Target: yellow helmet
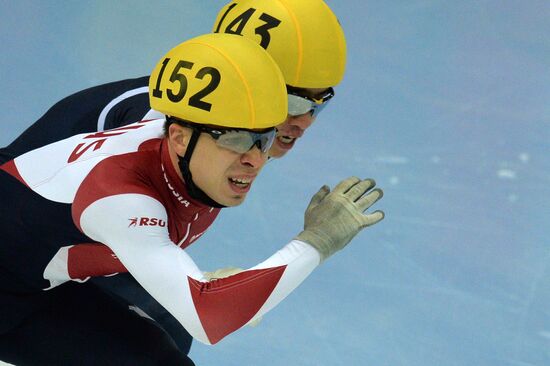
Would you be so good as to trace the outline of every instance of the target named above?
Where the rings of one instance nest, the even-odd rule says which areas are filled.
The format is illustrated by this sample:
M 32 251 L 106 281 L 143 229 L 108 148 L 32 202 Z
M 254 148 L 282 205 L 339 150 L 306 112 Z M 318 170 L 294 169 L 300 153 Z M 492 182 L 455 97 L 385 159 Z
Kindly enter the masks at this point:
M 323 0 L 235 0 L 221 9 L 214 24 L 213 33 L 228 33 L 242 35 L 255 41 L 267 50 L 279 65 L 288 85 L 303 88 L 326 88 L 338 84 L 343 78 L 346 60 L 346 44 L 343 31 L 335 15 Z
M 209 124 L 224 127 L 259 129 L 274 127 L 285 120 L 287 113 L 287 97 L 284 79 L 277 65 L 269 54 L 257 44 L 243 37 L 226 34 L 207 34 L 185 41 L 168 52 L 158 63 L 151 74 L 149 82 L 149 94 L 150 104 L 153 109 L 170 116 L 201 124 Z

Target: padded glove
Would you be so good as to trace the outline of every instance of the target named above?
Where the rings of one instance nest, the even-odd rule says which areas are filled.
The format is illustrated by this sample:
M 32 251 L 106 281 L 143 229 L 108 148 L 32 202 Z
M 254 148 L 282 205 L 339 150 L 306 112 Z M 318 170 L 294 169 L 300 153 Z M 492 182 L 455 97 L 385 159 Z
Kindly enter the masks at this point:
M 356 177 L 351 177 L 341 181 L 330 193 L 330 188 L 325 185 L 313 196 L 310 203 L 305 212 L 304 229 L 295 239 L 308 243 L 318 250 L 321 256 L 322 262 L 336 252 L 344 248 L 362 228 L 376 224 L 384 218 L 384 214 L 381 210 L 370 213 L 363 213 L 383 196 L 383 191 L 378 188 L 374 189 L 375 181 L 371 179 L 360 180 Z

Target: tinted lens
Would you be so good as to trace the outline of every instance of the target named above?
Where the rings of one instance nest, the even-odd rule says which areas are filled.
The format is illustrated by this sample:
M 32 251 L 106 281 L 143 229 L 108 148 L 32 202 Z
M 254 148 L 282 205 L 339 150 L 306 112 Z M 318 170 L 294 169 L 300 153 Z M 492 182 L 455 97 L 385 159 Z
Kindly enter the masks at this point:
M 305 114 L 309 112 L 315 118 L 326 105 L 334 95 L 334 90 L 331 88 L 329 88 L 324 96 L 323 96 L 318 99 L 314 99 L 294 94 L 293 95 L 291 91 L 288 95 L 288 114 L 292 116 L 297 116 Z
M 291 94 L 288 94 L 288 114 L 292 116 L 298 116 L 310 112 L 312 108 L 315 103 L 314 102 L 303 97 Z
M 325 107 L 328 103 L 328 101 L 325 102 L 321 104 L 314 104 L 312 110 L 311 108 L 311 113 L 313 117 L 316 117 Z
M 262 133 L 256 133 L 251 131 L 235 130 L 227 131 L 217 139 L 217 144 L 220 146 L 239 153 L 245 153 L 251 149 L 255 145 L 264 153 L 269 150 L 274 140 L 276 133 L 275 129 Z
M 276 129 L 273 129 L 268 132 L 262 133 L 264 134 L 258 134 L 262 136 L 260 142 L 261 142 L 261 146 L 259 146 L 260 150 L 264 153 L 268 152 L 272 145 L 276 136 Z

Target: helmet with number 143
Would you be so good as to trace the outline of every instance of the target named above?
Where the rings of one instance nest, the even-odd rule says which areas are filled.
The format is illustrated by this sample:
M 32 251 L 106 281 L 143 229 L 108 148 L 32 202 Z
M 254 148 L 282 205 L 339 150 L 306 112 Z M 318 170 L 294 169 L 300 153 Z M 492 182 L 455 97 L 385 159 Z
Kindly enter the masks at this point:
M 281 157 L 293 147 L 294 143 L 314 121 L 318 114 L 334 95 L 334 87 L 343 79 L 346 61 L 346 41 L 341 25 L 333 12 L 323 0 L 237 0 L 228 4 L 220 10 L 213 28 L 214 32 L 241 35 L 256 42 L 268 51 L 280 67 L 287 85 L 288 99 L 288 119 L 278 127 L 277 138 L 270 151 L 271 157 Z

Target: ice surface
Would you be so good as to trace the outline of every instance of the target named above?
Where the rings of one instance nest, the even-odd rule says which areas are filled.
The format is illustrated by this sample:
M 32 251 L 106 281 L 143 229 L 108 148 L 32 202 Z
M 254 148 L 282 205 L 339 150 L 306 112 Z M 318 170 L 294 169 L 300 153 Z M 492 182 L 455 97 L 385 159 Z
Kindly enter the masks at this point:
M 349 53 L 347 74 L 330 105 L 285 160 L 269 162 L 243 206 L 223 212 L 218 222 L 190 251 L 205 271 L 224 266 L 249 267 L 264 259 L 293 237 L 301 229 L 303 213 L 310 196 L 325 183 L 332 185 L 348 175 L 375 178 L 386 194 L 377 207 L 387 212 L 384 222 L 361 233 L 346 250 L 330 259 L 257 327 L 242 329 L 213 348 L 194 343 L 191 354 L 198 365 L 236 365 L 519 366 L 550 366 L 550 65 L 550 3 L 546 1 L 402 1 L 328 0 L 346 31 Z M 185 1 L 135 2 L 127 0 L 63 3 L 34 1 L 0 2 L 1 14 L 9 14 L 0 25 L 1 111 L 0 144 L 7 144 L 57 100 L 77 90 L 103 82 L 145 75 L 165 51 L 187 38 L 207 31 L 223 1 Z

